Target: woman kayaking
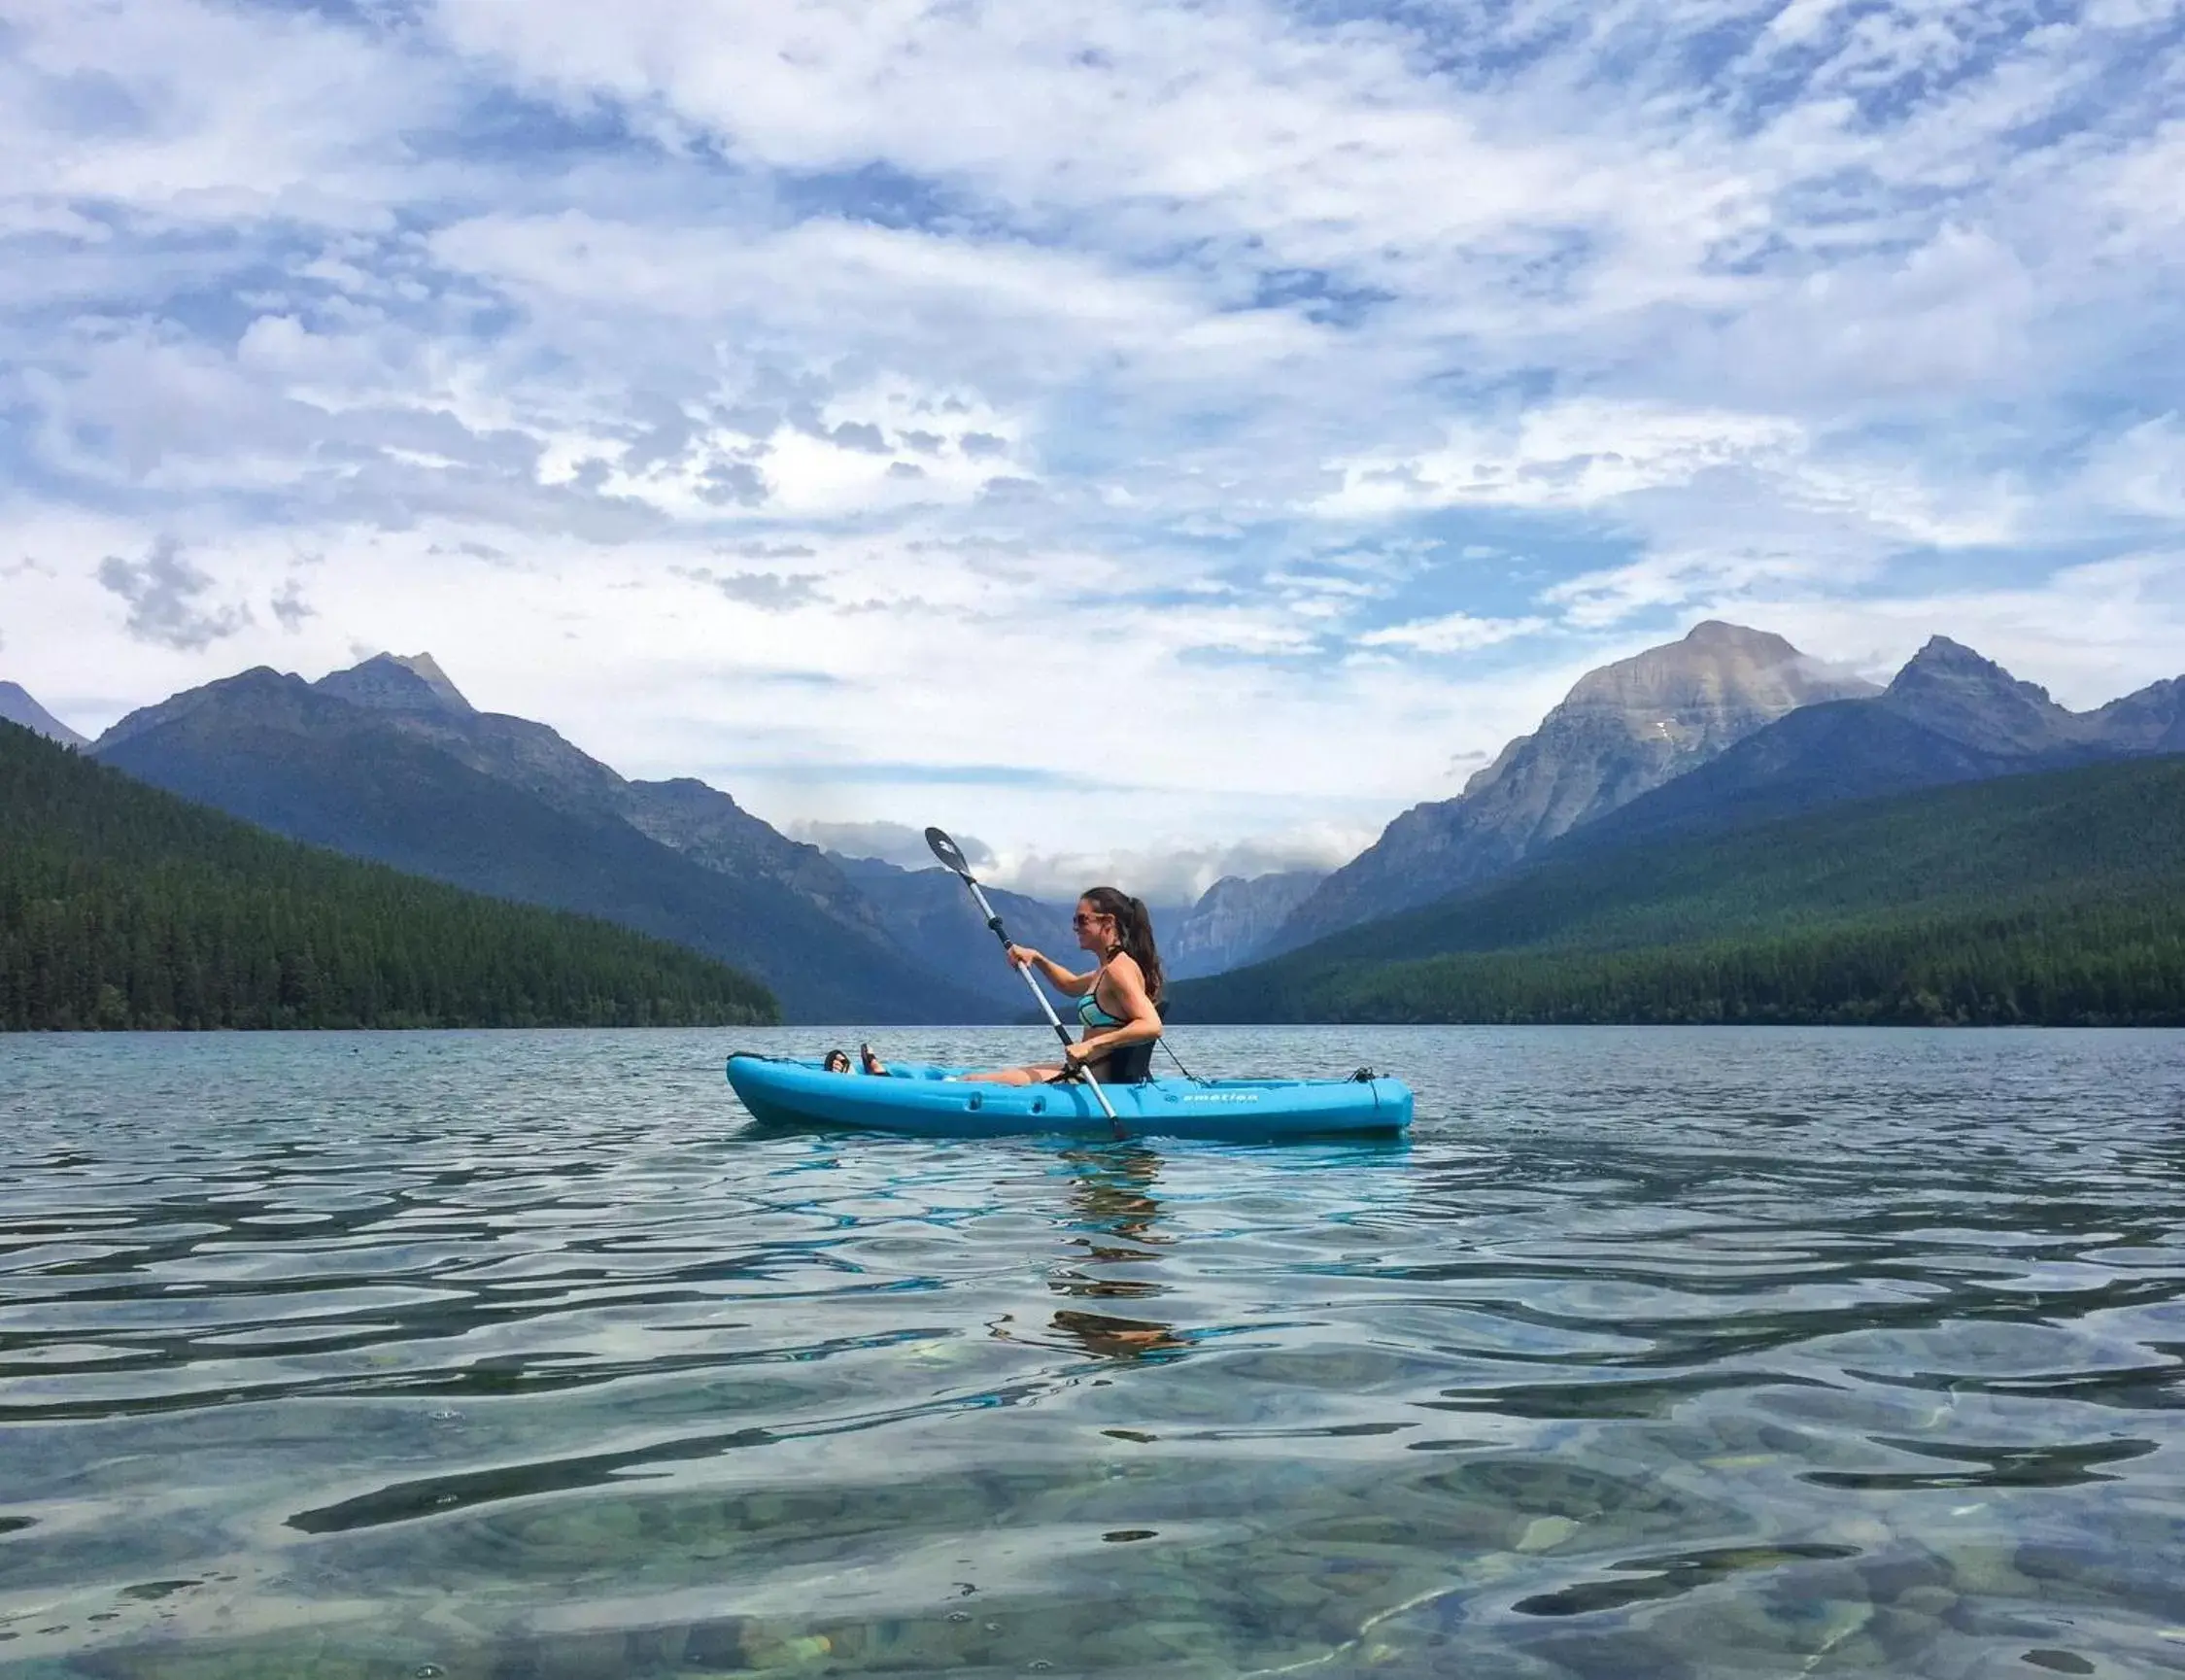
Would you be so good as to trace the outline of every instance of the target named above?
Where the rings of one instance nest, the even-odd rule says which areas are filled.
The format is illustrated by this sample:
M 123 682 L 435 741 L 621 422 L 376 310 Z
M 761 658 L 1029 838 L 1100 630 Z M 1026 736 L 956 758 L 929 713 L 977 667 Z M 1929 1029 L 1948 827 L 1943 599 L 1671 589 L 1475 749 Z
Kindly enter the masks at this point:
M 1098 959 L 1093 971 L 1077 975 L 1034 948 L 1012 943 L 1006 948 L 1008 962 L 1035 970 L 1063 995 L 1076 998 L 1081 1039 L 1063 1049 L 1068 1066 L 1051 1064 L 1024 1066 L 964 1076 L 967 1080 L 1011 1085 L 1040 1083 L 1086 1067 L 1102 1082 L 1132 1082 L 1148 1077 L 1152 1048 L 1164 1031 L 1158 1008 L 1165 984 L 1149 916 L 1143 902 L 1110 886 L 1097 886 L 1078 899 L 1071 923 L 1079 947 Z
M 1009 943 L 1005 954 L 1013 966 L 1035 970 L 1065 996 L 1076 997 L 1082 1035 L 1063 1050 L 1067 1065 L 1046 1063 L 952 1076 L 965 1081 L 1026 1085 L 1053 1080 L 1085 1068 L 1101 1082 L 1132 1083 L 1149 1077 L 1153 1044 L 1163 1035 L 1158 1006 L 1165 982 L 1148 914 L 1143 902 L 1110 886 L 1098 886 L 1079 898 L 1071 922 L 1079 947 L 1099 959 L 1093 971 L 1077 975 L 1032 947 Z M 869 1075 L 886 1075 L 887 1067 L 869 1046 L 860 1046 L 862 1070 Z

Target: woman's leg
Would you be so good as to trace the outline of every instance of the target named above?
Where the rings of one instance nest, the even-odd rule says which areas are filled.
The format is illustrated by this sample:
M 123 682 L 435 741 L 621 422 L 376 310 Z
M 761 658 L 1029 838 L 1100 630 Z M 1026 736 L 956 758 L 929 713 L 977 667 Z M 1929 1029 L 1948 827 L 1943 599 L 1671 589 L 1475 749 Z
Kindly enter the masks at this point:
M 1063 1071 L 1060 1067 L 1017 1067 L 958 1076 L 961 1082 L 988 1082 L 1006 1085 L 1018 1086 L 1046 1082 L 1060 1076 Z

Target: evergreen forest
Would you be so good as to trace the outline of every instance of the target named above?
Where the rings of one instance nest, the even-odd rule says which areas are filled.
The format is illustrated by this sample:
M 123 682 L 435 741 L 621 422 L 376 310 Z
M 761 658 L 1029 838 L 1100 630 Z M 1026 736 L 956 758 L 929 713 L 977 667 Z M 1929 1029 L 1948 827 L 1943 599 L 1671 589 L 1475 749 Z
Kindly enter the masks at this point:
M 146 786 L 12 724 L 0 723 L 0 1030 L 707 1025 L 773 1022 L 776 1001 L 760 981 L 699 953 L 585 916 L 495 900 L 295 842 Z

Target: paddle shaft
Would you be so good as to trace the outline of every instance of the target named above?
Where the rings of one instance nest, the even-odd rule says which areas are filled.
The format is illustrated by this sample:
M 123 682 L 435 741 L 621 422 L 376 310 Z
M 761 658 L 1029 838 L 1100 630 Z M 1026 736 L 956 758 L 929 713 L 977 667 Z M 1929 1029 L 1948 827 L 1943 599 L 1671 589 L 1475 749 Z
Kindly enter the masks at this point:
M 1027 965 L 1016 965 L 1061 1043 L 1067 1047 L 1072 1041 L 1045 992 Z M 977 881 L 969 874 L 958 872 L 973 895 L 986 919 L 986 923 L 1007 950 L 1011 944 L 1000 916 L 995 912 Z M 1124 1136 L 1124 1128 L 1107 1094 L 1088 1068 L 1080 1067 L 1078 1071 L 1092 1090 L 1100 1107 L 1120 1139 Z

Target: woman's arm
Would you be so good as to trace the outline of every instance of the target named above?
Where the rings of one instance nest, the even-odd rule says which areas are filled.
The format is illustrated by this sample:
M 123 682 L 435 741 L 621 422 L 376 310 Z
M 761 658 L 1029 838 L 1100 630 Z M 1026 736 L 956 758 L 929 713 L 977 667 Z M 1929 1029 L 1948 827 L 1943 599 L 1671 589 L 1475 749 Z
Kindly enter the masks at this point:
M 1084 975 L 1075 975 L 1037 950 L 1012 943 L 1007 948 L 1007 957 L 1012 964 L 1035 967 L 1062 993 L 1069 996 L 1083 996 L 1098 978 L 1098 969 Z
M 1164 1029 L 1160 1016 L 1145 990 L 1142 969 L 1128 953 L 1118 953 L 1106 967 L 1113 990 L 1123 1005 L 1124 1021 L 1121 1026 L 1090 1032 L 1066 1049 L 1066 1057 L 1075 1063 L 1095 1059 L 1110 1050 L 1159 1040 Z

